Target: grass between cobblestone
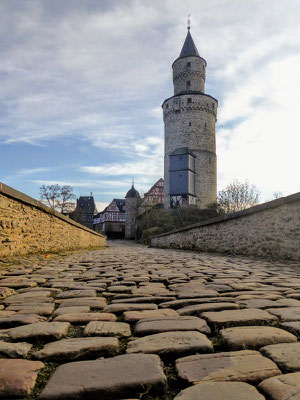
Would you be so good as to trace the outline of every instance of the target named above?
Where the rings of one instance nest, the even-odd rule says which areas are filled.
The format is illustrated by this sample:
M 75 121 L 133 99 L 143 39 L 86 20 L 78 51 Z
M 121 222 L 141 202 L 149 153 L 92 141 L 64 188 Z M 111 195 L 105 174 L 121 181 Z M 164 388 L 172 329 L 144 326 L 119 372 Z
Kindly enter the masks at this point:
M 44 362 L 45 366 L 39 373 L 36 382 L 35 386 L 30 396 L 26 397 L 27 398 L 17 399 L 18 400 L 33 400 L 37 399 L 37 398 L 42 391 L 46 385 L 48 381 L 55 371 L 59 365 L 58 363 L 50 362 Z
M 154 394 L 152 395 L 150 390 L 144 392 L 139 394 L 139 398 L 142 400 L 173 400 L 176 395 L 182 390 L 187 387 L 184 383 L 178 380 L 175 370 L 175 367 L 173 363 L 173 360 L 169 362 L 166 359 L 163 368 L 165 374 L 167 378 L 167 385 L 166 389 L 164 393 L 158 396 Z
M 78 326 L 71 325 L 68 329 L 68 331 L 65 337 L 66 338 L 76 338 L 83 337 L 83 331 L 84 329 L 82 327 Z

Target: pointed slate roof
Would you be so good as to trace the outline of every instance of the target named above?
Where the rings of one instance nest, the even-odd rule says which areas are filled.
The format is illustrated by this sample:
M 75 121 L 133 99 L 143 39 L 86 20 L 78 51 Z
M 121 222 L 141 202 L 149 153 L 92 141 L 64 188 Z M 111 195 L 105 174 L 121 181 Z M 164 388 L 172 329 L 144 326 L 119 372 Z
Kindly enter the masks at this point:
M 193 56 L 200 57 L 200 56 L 197 49 L 195 45 L 192 37 L 190 33 L 190 29 L 188 29 L 188 32 L 183 46 L 179 57 L 178 58 L 186 57 L 189 56 Z

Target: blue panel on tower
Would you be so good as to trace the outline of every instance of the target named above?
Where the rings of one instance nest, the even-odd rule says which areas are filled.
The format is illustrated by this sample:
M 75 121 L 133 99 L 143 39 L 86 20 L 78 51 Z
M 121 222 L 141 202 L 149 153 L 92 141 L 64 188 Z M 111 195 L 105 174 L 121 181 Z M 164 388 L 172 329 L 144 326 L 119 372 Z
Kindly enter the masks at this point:
M 195 156 L 191 153 L 187 147 L 183 147 L 175 150 L 170 156 L 170 195 L 195 195 Z
M 169 156 L 170 158 L 170 170 L 180 170 L 189 169 L 194 172 L 195 172 L 195 156 L 187 149 L 189 148 L 179 148 L 181 149 L 177 149 Z
M 195 182 L 194 178 L 195 174 L 192 172 L 188 170 L 184 170 L 182 171 L 170 171 L 170 195 L 195 195 Z
M 187 170 L 189 167 L 189 155 L 187 154 L 181 154 L 179 155 L 170 155 L 170 170 Z

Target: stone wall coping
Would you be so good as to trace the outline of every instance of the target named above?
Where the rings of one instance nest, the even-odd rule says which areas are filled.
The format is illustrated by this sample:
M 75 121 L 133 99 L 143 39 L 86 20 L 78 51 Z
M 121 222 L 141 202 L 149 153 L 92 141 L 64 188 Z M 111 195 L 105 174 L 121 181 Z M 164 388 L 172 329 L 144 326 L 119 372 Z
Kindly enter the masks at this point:
M 0 183 L 0 193 L 6 196 L 21 202 L 28 205 L 32 206 L 48 214 L 50 214 L 63 221 L 69 223 L 69 224 L 86 231 L 94 235 L 99 236 L 105 238 L 105 236 L 94 231 L 80 224 L 66 216 L 52 209 L 41 202 L 23 193 L 18 191 L 7 185 L 1 182 Z
M 242 217 L 278 207 L 282 205 L 298 201 L 300 201 L 300 192 L 284 197 L 263 203 L 249 208 L 244 210 L 235 212 L 233 213 L 220 216 L 204 221 L 194 224 L 185 226 L 159 235 L 153 236 L 149 240 L 170 235 L 171 234 L 177 233 L 189 230 L 196 228 L 214 224 Z

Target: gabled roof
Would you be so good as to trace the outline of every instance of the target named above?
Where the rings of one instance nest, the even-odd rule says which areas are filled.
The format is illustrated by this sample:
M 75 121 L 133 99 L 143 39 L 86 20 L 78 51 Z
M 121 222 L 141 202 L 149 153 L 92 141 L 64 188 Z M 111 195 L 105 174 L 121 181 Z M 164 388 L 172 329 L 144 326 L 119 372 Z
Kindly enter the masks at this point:
M 117 206 L 120 212 L 125 212 L 124 209 L 125 203 L 125 199 L 113 199 L 113 203 L 114 201 Z
M 109 205 L 102 211 L 98 213 L 96 217 L 98 217 L 102 214 L 103 214 L 108 211 L 110 206 L 111 206 L 114 202 L 117 208 L 118 208 L 119 212 L 125 212 L 124 208 L 125 204 L 125 199 L 113 199 Z
M 144 194 L 144 198 L 145 197 L 152 192 L 154 188 L 159 184 L 157 183 L 163 182 L 164 184 L 164 180 L 165 179 L 161 178 L 153 185 L 152 186 L 147 193 Z
M 195 45 L 191 35 L 190 32 L 189 28 L 188 31 L 188 32 L 183 46 L 179 57 L 177 58 L 180 58 L 190 56 L 200 57 L 199 53 Z

